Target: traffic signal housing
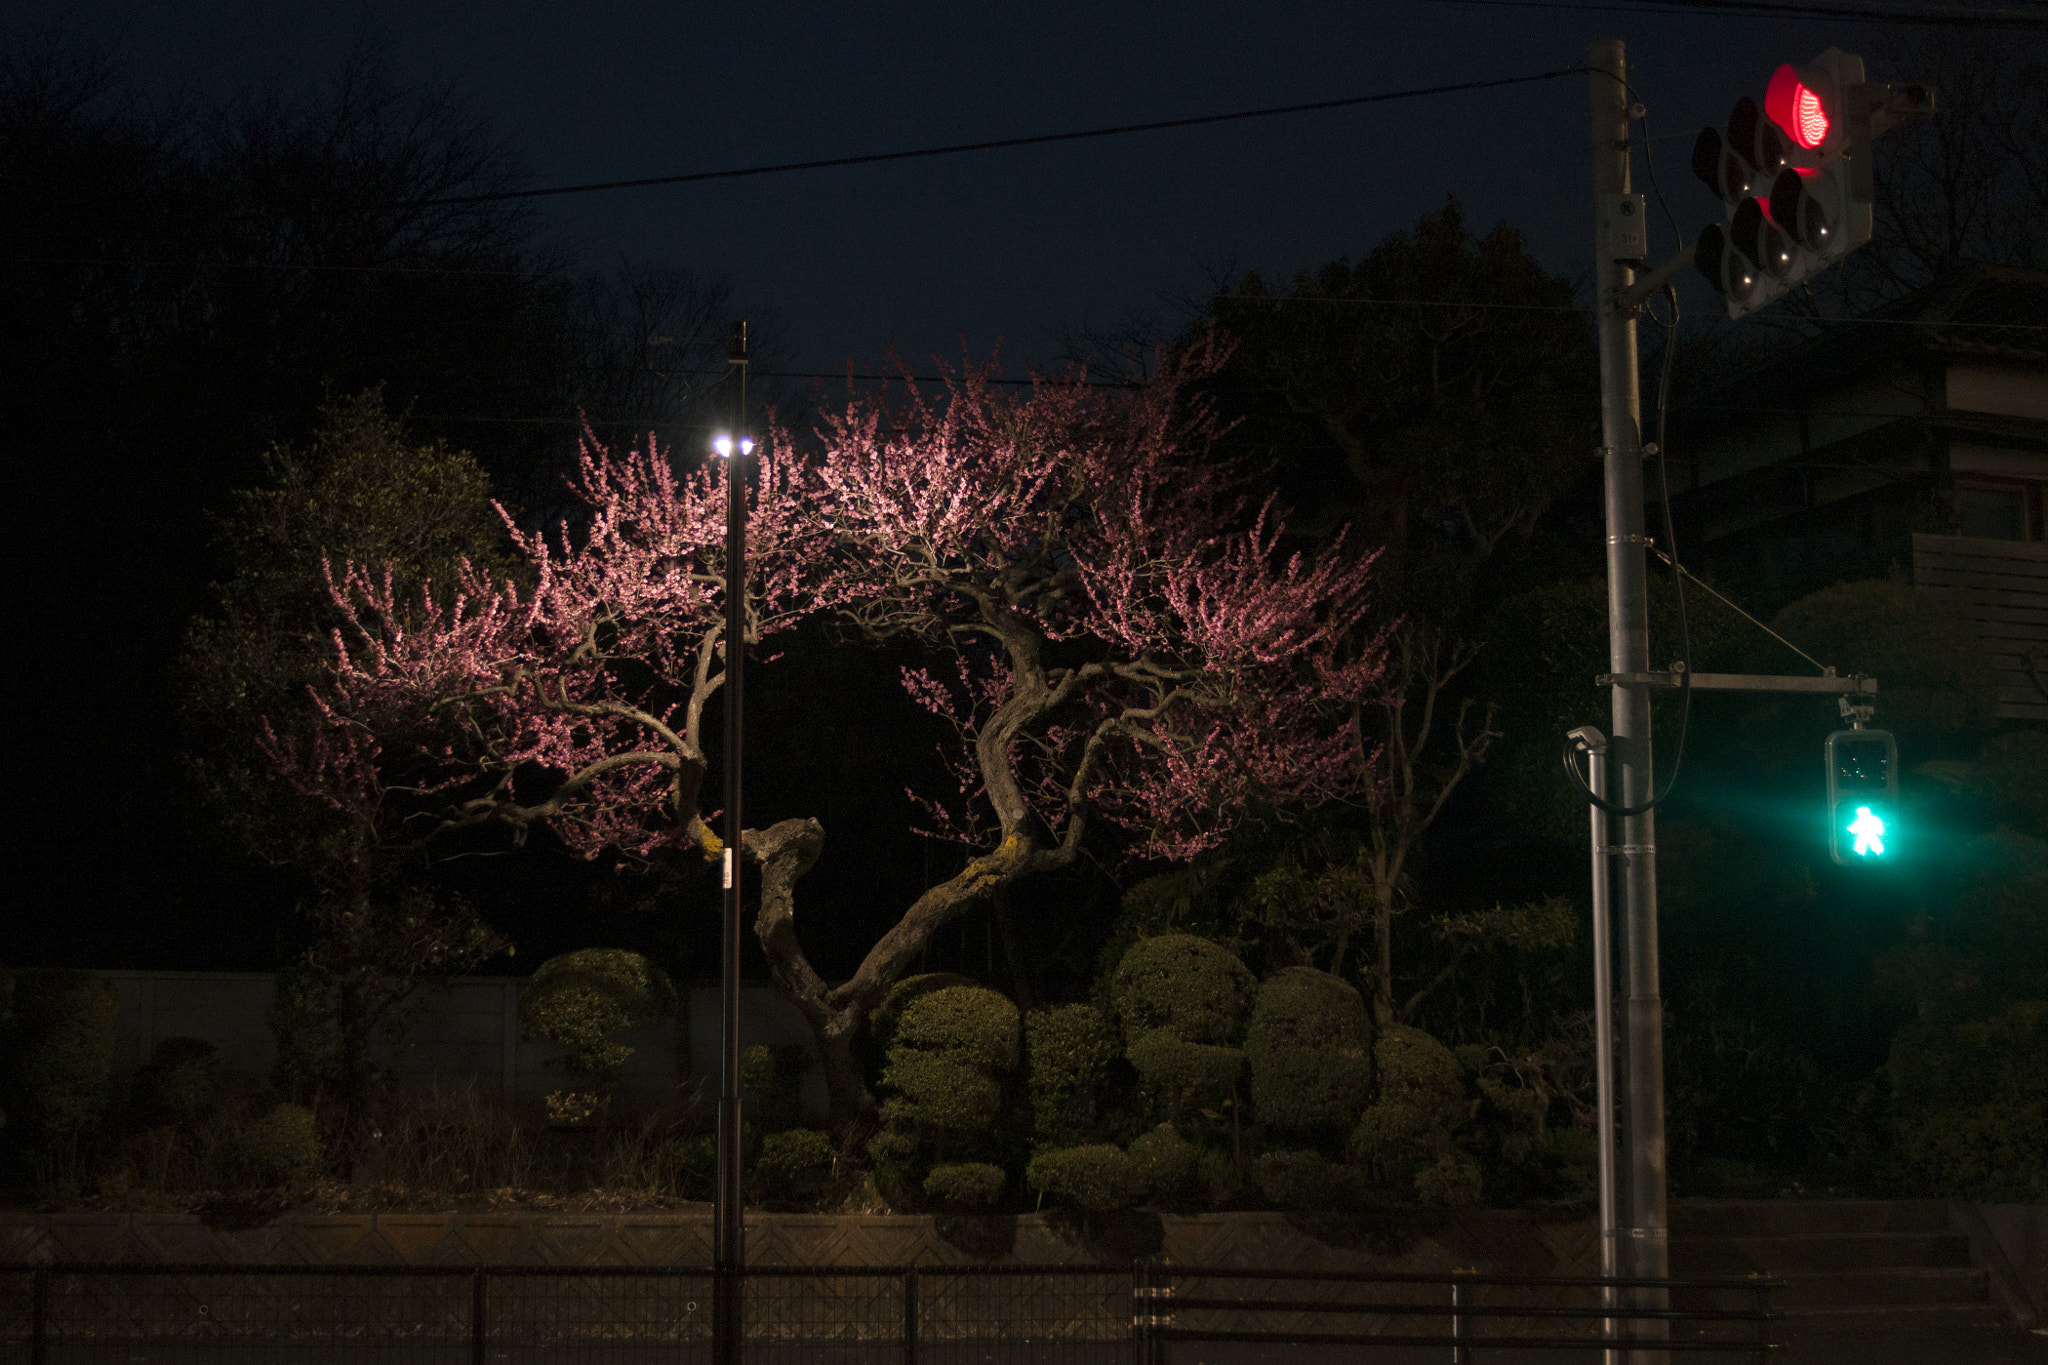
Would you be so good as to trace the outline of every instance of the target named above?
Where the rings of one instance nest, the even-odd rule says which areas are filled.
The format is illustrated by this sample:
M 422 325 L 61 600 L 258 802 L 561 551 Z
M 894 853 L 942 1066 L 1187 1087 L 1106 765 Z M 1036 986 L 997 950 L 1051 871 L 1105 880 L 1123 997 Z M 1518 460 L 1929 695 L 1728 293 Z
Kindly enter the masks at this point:
M 1839 865 L 1871 865 L 1896 859 L 1897 753 L 1894 737 L 1887 731 L 1869 728 L 1835 731 L 1825 742 L 1830 857 Z
M 1731 318 L 1739 318 L 1777 299 L 1870 240 L 1874 184 L 1869 170 L 1870 144 L 1883 119 L 1932 112 L 1932 93 L 1922 86 L 1896 87 L 1867 83 L 1862 58 L 1830 48 L 1802 66 L 1781 65 L 1771 78 L 1761 105 L 1747 95 L 1736 102 L 1725 129 L 1705 129 L 1694 144 L 1694 173 L 1723 200 L 1725 218 L 1702 232 L 1696 246 L 1695 265 L 1721 295 Z

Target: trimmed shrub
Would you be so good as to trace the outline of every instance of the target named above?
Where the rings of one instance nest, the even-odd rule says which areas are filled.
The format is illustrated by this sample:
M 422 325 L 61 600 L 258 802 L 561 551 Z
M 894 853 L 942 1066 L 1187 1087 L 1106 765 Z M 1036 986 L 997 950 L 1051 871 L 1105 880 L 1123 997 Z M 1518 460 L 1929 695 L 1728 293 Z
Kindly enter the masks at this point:
M 1078 1137 L 1093 1124 L 1097 1092 L 1122 1051 L 1111 1021 L 1093 1005 L 1079 1004 L 1034 1011 L 1025 1020 L 1029 1094 L 1033 1108 L 1035 1134 L 1041 1139 L 1054 1142 Z
M 135 1074 L 135 1109 L 149 1121 L 168 1121 L 172 1124 L 189 1124 L 214 1102 L 221 1086 L 221 1067 L 217 1048 L 202 1038 L 167 1038 L 150 1051 L 150 1059 Z
M 275 1106 L 237 1135 L 233 1145 L 234 1158 L 245 1168 L 256 1183 L 267 1185 L 297 1185 L 310 1181 L 324 1170 L 325 1156 L 312 1110 L 290 1103 Z
M 1171 1125 L 1163 1124 L 1131 1141 L 1128 1150 L 1135 1193 L 1157 1201 L 1175 1200 L 1187 1194 L 1195 1183 L 1200 1150 L 1180 1135 Z
M 890 1202 L 915 1205 L 928 1197 L 927 1181 L 933 1166 L 998 1155 L 1002 1144 L 993 1131 L 1006 1103 L 1002 1076 L 1017 1066 L 1021 1019 L 1015 1005 L 995 990 L 935 980 L 899 1004 L 880 1081 L 891 1094 L 881 1108 L 884 1131 L 869 1143 L 878 1189 Z
M 673 1137 L 661 1150 L 661 1173 L 664 1178 L 658 1187 L 686 1198 L 714 1198 L 717 1171 L 715 1136 Z
M 217 1047 L 209 1041 L 186 1037 L 171 1037 L 156 1043 L 148 1063 L 136 1073 L 133 1093 L 137 1107 L 150 1116 L 176 1120 L 190 1120 L 215 1101 L 220 1083 Z
M 1263 1196 L 1274 1205 L 1291 1210 L 1312 1211 L 1342 1207 L 1355 1202 L 1358 1190 L 1357 1176 L 1351 1169 L 1332 1162 L 1320 1153 L 1310 1150 L 1280 1150 L 1263 1153 L 1253 1165 L 1253 1180 Z
M 1418 1194 L 1427 1203 L 1458 1207 L 1476 1204 L 1481 1196 L 1483 1185 L 1482 1172 L 1477 1162 L 1470 1154 L 1455 1148 L 1447 1148 L 1435 1160 L 1417 1172 L 1414 1181 Z
M 612 1040 L 612 1034 L 627 1028 L 652 1026 L 673 1014 L 678 997 L 666 973 L 642 954 L 617 949 L 585 949 L 555 957 L 542 964 L 518 1004 L 518 1019 L 524 1036 L 556 1043 L 568 1050 L 560 1065 L 584 1087 L 602 1094 L 609 1094 L 633 1048 Z
M 96 1124 L 105 1109 L 117 1038 L 116 996 L 112 984 L 97 974 L 77 969 L 25 970 L 16 978 L 8 1036 L 9 1089 L 25 1127 L 48 1137 L 75 1135 Z
M 1368 1165 L 1383 1185 L 1415 1187 L 1425 1168 L 1435 1166 L 1451 1150 L 1453 1133 L 1465 1123 L 1468 1113 L 1462 1070 L 1453 1053 L 1421 1029 L 1391 1024 L 1381 1031 L 1374 1048 L 1379 1092 L 1350 1135 L 1352 1157 Z
M 1983 647 L 1950 608 L 1920 592 L 1902 578 L 1836 583 L 1787 606 L 1772 622 L 1772 630 L 1848 670 L 1883 678 L 1885 726 L 1898 735 L 1905 760 L 1962 732 L 1990 725 L 1997 703 L 1997 674 Z M 1752 650 L 1776 648 L 1753 642 Z
M 1211 942 L 1185 934 L 1170 934 L 1140 941 L 1124 954 L 1111 979 L 1111 998 L 1128 1043 L 1164 1029 L 1191 1043 L 1224 1044 L 1253 996 L 1254 981 L 1250 973 L 1231 952 Z
M 891 1126 L 910 1126 L 957 1134 L 981 1133 L 992 1127 L 1003 1102 L 999 1075 L 1016 1066 L 1020 1026 L 1018 1010 L 1005 996 L 979 986 L 943 986 L 916 996 L 901 1011 L 880 1081 L 896 1093 L 884 1106 L 883 1117 Z
M 1189 1042 L 1162 1028 L 1137 1039 L 1127 1054 L 1147 1093 L 1172 1116 L 1190 1107 L 1218 1107 L 1226 1101 L 1245 1061 L 1240 1049 Z
M 1016 1005 L 999 993 L 979 986 L 948 986 L 919 996 L 902 1009 L 895 1031 L 892 1048 L 945 1056 L 985 1072 L 1005 1073 L 1016 1069 L 1021 1021 Z
M 1244 1188 L 1244 1183 L 1232 1158 L 1226 1153 L 1213 1149 L 1204 1149 L 1198 1153 L 1195 1177 L 1198 1194 L 1210 1208 L 1220 1207 L 1237 1198 Z
M 916 1154 L 918 1143 L 916 1137 L 901 1128 L 885 1126 L 868 1140 L 867 1149 L 870 1160 L 880 1169 L 900 1167 Z M 887 1104 L 882 1107 L 886 1118 Z
M 748 1121 L 762 1129 L 781 1130 L 801 1126 L 801 1084 L 804 1073 L 813 1065 L 810 1051 L 799 1043 L 772 1047 L 756 1044 L 742 1053 L 739 1081 L 747 1106 Z
M 886 993 L 883 999 L 869 1014 L 868 1027 L 878 1046 L 885 1051 L 893 1045 L 899 1020 L 904 1010 L 922 996 L 944 989 L 959 986 L 978 988 L 978 984 L 971 978 L 953 972 L 936 972 L 915 975 L 902 979 Z
M 900 1048 L 892 1051 L 882 1074 L 882 1082 L 897 1093 L 883 1104 L 883 1119 L 892 1126 L 913 1126 L 960 1134 L 984 1132 L 994 1123 L 1001 1106 L 1001 1086 L 995 1078 L 955 1056 L 908 1051 Z
M 1041 1152 L 1030 1161 L 1026 1173 L 1027 1183 L 1034 1189 L 1093 1213 L 1104 1213 L 1125 1207 L 1132 1200 L 1134 1179 L 1131 1160 L 1124 1150 L 1103 1143 Z
M 975 1212 L 991 1207 L 1000 1196 L 1005 1183 L 1005 1175 L 1001 1168 L 992 1164 L 976 1162 L 934 1166 L 922 1183 L 926 1195 L 953 1210 L 964 1212 Z
M 1280 971 L 1260 986 L 1250 1020 L 1244 1049 L 1250 1072 L 1251 1097 L 1259 1119 L 1274 1127 L 1299 1133 L 1320 1129 L 1348 1130 L 1356 1122 L 1370 1098 L 1373 1033 L 1369 1013 L 1359 993 L 1341 978 L 1305 966 Z
M 1957 1022 L 1917 1021 L 1901 1030 L 1893 1042 L 1886 1070 L 1892 1085 L 1892 1118 L 1902 1154 L 1931 1192 L 2005 1202 L 2040 1202 L 2048 1197 L 2048 1000 L 2015 1001 L 1987 1018 Z
M 762 1139 L 760 1151 L 755 1163 L 755 1173 L 771 1192 L 786 1195 L 800 1195 L 815 1192 L 829 1174 L 834 1153 L 830 1136 L 821 1131 L 799 1128 L 769 1134 Z

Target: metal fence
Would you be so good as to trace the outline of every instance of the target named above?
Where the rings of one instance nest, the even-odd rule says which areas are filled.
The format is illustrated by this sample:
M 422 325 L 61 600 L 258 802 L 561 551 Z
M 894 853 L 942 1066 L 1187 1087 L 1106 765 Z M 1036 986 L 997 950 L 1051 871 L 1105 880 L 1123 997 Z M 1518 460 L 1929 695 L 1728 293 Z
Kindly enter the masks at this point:
M 1769 1295 L 1783 1283 L 1764 1277 L 1656 1280 L 1484 1275 L 1463 1270 L 1449 1273 L 1348 1273 L 1140 1264 L 1134 1271 L 1134 1329 L 1140 1341 L 1139 1365 L 1166 1365 L 1172 1343 L 1408 1349 L 1402 1359 L 1471 1362 L 1484 1350 L 1489 1360 L 1524 1359 L 1531 1353 L 1572 1352 L 1584 1360 L 1616 1348 L 1644 1347 L 1678 1352 L 1746 1354 L 1760 1362 L 1782 1346 L 1772 1338 L 1772 1324 L 1783 1316 L 1770 1308 Z
M 1566 1351 L 1594 1360 L 1604 1345 L 1638 1342 L 1681 1351 L 1747 1352 L 1760 1362 L 1771 1349 L 1771 1279 L 1633 1281 L 1468 1275 L 1376 1275 L 1190 1267 L 1143 1261 L 1131 1266 L 748 1267 L 743 1274 L 746 1362 L 758 1365 L 1189 1365 L 1255 1361 L 1283 1346 L 1297 1360 L 1302 1347 L 1383 1348 L 1371 1359 L 1505 1362 Z M 633 1365 L 711 1365 L 713 1271 L 708 1267 L 583 1267 L 41 1264 L 0 1266 L 0 1365 L 192 1365 L 229 1356 L 248 1365 Z

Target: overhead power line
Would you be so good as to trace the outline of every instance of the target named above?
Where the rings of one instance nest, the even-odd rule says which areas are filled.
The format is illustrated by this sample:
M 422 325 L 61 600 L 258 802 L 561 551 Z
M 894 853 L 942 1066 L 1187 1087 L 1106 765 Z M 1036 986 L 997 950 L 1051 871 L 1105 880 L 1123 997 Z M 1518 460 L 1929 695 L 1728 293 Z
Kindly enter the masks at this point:
M 2019 26 L 2041 26 L 2048 23 L 2048 15 L 2007 8 L 1902 8 L 1788 3 L 1783 0 L 1647 0 L 1651 3 L 1676 9 L 1718 10 L 1771 16 L 1845 18 L 1871 22 L 1916 25 Z M 1627 7 L 1644 8 L 1643 2 Z
M 418 207 L 461 205 L 660 186 L 908 160 L 1143 133 L 1342 108 L 1544 81 L 1586 72 L 1582 65 L 1544 72 L 1231 112 L 1018 137 L 796 162 L 777 163 L 643 178 L 576 184 L 415 201 Z
M 1838 21 L 1847 19 L 1878 24 L 1949 27 L 2048 27 L 2048 15 L 2007 9 L 1905 10 L 1774 2 L 1770 0 L 1626 0 L 1620 3 L 1599 3 L 1595 0 L 1437 0 L 1441 3 L 1487 5 L 1499 7 L 1614 12 L 1637 14 L 1695 14 L 1734 18 L 1770 17 Z

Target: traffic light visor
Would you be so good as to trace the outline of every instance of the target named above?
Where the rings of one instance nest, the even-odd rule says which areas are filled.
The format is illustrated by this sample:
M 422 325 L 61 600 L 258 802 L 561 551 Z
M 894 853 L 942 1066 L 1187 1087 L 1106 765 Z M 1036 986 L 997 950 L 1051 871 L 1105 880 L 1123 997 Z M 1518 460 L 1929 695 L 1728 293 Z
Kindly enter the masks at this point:
M 1763 200 L 1756 198 L 1744 199 L 1727 228 L 1728 239 L 1742 255 L 1776 278 L 1784 278 L 1794 265 L 1794 250 L 1791 242 L 1773 219 Z
M 1769 198 L 1770 218 L 1801 245 L 1816 252 L 1826 250 L 1834 241 L 1834 222 L 1826 206 L 1812 190 L 1822 180 L 1819 172 L 1804 168 L 1788 167 L 1780 172 L 1772 187 Z
M 1831 124 L 1829 113 L 1819 93 L 1802 82 L 1794 66 L 1785 63 L 1776 70 L 1767 89 L 1764 109 L 1768 117 L 1800 147 L 1810 150 L 1820 147 L 1826 138 Z
M 1724 299 L 1737 306 L 1745 302 L 1754 291 L 1756 276 L 1754 265 L 1730 243 L 1726 232 L 1720 224 L 1709 224 L 1701 233 L 1696 243 L 1695 266 Z

